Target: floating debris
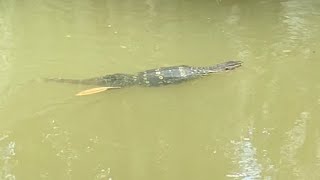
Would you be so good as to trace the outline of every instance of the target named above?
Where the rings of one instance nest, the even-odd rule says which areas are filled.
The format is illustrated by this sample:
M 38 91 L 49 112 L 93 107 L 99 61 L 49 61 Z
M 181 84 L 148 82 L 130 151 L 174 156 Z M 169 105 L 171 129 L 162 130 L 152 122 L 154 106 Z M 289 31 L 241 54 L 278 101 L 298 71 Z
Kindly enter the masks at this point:
M 96 87 L 98 88 L 93 88 L 82 91 L 76 94 L 76 96 L 82 96 L 94 94 L 105 91 L 109 89 L 118 89 L 121 87 Z

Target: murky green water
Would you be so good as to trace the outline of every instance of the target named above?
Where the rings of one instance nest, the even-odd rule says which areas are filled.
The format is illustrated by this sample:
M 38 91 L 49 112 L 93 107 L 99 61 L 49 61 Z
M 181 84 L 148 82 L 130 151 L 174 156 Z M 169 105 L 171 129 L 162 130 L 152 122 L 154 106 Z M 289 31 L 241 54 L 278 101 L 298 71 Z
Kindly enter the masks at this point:
M 103 1 L 77 0 L 25 0 L 1 0 L 0 5 L 0 179 L 105 179 L 110 180 L 133 179 L 282 179 L 320 179 L 320 70 L 320 23 L 320 2 L 316 0 L 291 0 L 283 1 L 257 0 L 237 1 L 233 0 L 201 1 L 175 0 L 171 1 L 149 0 L 130 1 L 108 0 Z M 74 94 L 90 87 L 86 86 L 40 82 L 36 80 L 43 77 L 85 78 L 120 72 L 132 73 L 157 67 L 184 64 L 198 66 L 216 64 L 230 59 L 243 60 L 244 66 L 237 70 L 174 86 L 155 88 L 136 87 L 112 91 L 86 97 L 75 97 Z

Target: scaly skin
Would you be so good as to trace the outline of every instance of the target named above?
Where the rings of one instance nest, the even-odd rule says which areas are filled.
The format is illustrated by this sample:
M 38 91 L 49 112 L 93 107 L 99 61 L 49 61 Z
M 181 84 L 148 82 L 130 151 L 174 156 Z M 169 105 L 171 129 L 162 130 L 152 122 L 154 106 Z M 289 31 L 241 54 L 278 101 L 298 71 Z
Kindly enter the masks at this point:
M 242 65 L 242 61 L 230 61 L 223 63 L 212 66 L 204 67 L 194 67 L 183 65 L 178 66 L 164 67 L 156 69 L 152 69 L 136 73 L 138 74 L 126 74 L 120 73 L 108 75 L 87 79 L 78 80 L 74 79 L 64 79 L 58 78 L 46 79 L 46 81 L 58 82 L 65 83 L 80 84 L 101 86 L 112 87 L 127 87 L 136 85 L 147 86 L 159 86 L 163 85 L 176 84 L 190 80 L 196 79 L 209 74 L 223 72 L 235 69 Z

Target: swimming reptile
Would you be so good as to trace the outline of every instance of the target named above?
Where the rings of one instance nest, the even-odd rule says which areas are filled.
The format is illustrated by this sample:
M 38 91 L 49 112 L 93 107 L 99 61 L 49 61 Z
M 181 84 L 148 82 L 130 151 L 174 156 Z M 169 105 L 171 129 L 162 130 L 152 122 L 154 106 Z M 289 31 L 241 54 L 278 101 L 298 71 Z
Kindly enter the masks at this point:
M 195 67 L 184 65 L 156 68 L 158 69 L 152 69 L 136 73 L 137 74 L 127 74 L 121 73 L 111 74 L 103 76 L 86 79 L 72 79 L 54 78 L 50 78 L 46 79 L 46 81 L 67 83 L 78 84 L 93 85 L 103 87 L 106 89 L 100 91 L 103 91 L 112 88 L 120 88 L 139 85 L 142 86 L 154 87 L 159 86 L 172 84 L 176 84 L 190 80 L 199 78 L 208 75 L 212 73 L 217 73 L 232 70 L 241 66 L 243 62 L 239 61 L 229 61 L 222 63 L 211 66 L 203 67 Z M 92 92 L 92 94 L 97 92 Z

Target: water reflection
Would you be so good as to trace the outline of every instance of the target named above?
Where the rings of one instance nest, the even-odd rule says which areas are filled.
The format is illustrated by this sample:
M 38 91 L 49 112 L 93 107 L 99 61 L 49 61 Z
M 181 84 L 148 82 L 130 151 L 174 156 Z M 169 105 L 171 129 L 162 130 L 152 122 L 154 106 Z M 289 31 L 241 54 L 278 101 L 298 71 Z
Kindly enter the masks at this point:
M 252 129 L 248 132 L 249 136 L 243 138 L 242 137 L 240 141 L 234 141 L 230 142 L 232 143 L 231 147 L 233 148 L 233 153 L 233 157 L 231 157 L 235 170 L 229 174 L 225 175 L 228 177 L 232 177 L 236 179 L 243 179 L 247 180 L 260 179 L 262 176 L 262 170 L 263 172 L 262 165 L 258 162 L 257 151 L 257 150 L 252 141 L 253 135 Z
M 17 164 L 17 160 L 15 160 L 15 158 L 16 152 L 15 154 L 16 145 L 15 141 L 10 140 L 11 138 L 11 133 L 6 132 L 4 133 L 0 133 L 0 168 L 1 166 L 0 173 L 0 179 L 11 180 L 15 180 L 16 178 L 17 177 L 13 174 L 15 165 Z
M 10 85 L 10 74 L 12 70 L 12 63 L 13 55 L 12 57 L 13 52 L 11 50 L 14 46 L 12 19 L 14 3 L 12 1 L 10 2 L 1 2 L 0 5 L 0 83 L 0 95 L 1 93 L 0 100 L 0 113 L 9 95 L 10 88 L 9 83 Z
M 10 78 L 12 78 L 12 60 L 14 59 L 12 49 L 13 47 L 14 49 L 13 29 L 12 21 L 14 6 L 15 5 L 14 1 L 1 1 L 0 4 L 0 118 L 0 123 L 2 127 L 2 130 L 8 128 L 4 128 L 3 125 L 7 124 L 8 119 L 1 116 L 2 113 L 6 106 L 5 106 L 9 99 L 10 95 L 13 91 L 12 83 L 10 83 Z M 14 169 L 17 163 L 15 159 L 16 144 L 14 139 L 12 139 L 12 133 L 5 131 L 0 131 L 0 179 L 13 180 L 17 179 L 14 173 Z
M 302 51 L 296 48 L 301 48 L 301 45 L 309 42 L 309 40 L 312 36 L 312 32 L 310 26 L 312 26 L 306 17 L 310 15 L 313 10 L 313 4 L 307 1 L 302 2 L 300 1 L 292 0 L 285 2 L 281 2 L 282 9 L 283 9 L 280 13 L 283 25 L 286 30 L 288 35 L 279 45 L 280 45 L 279 49 L 283 51 L 286 56 L 293 51 Z M 310 55 L 311 50 L 309 48 L 307 51 L 303 49 L 304 52 L 310 52 L 304 55 Z M 303 48 L 307 48 L 307 46 Z
M 281 156 L 282 154 L 280 161 L 280 169 L 283 171 L 291 171 L 292 169 L 292 176 L 296 178 L 301 177 L 302 174 L 300 166 L 298 157 L 299 151 L 304 144 L 306 139 L 307 129 L 308 120 L 310 119 L 310 113 L 308 112 L 302 112 L 301 111 L 300 116 L 296 121 L 295 119 L 294 125 L 286 134 L 285 141 L 281 148 Z

